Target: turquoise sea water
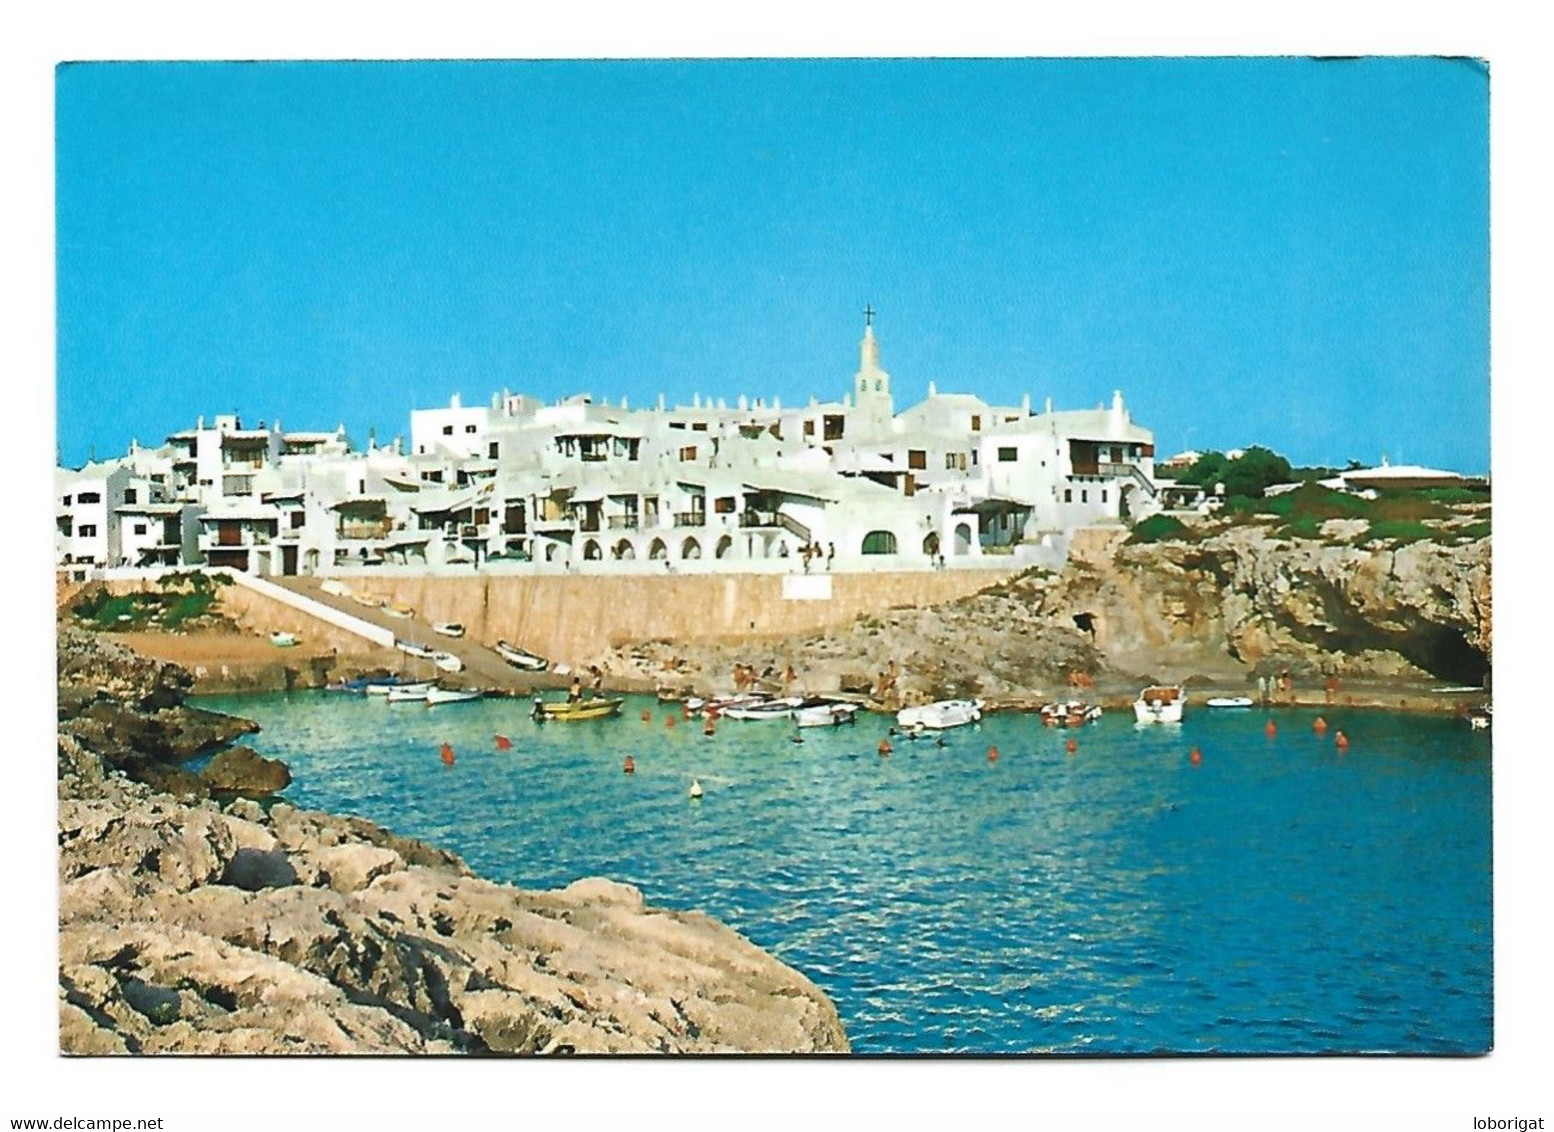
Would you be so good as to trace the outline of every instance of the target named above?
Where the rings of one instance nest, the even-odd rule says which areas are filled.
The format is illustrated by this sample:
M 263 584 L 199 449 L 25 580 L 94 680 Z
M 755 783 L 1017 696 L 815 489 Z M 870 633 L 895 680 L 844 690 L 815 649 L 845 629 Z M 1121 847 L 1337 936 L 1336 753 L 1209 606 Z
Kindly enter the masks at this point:
M 687 722 L 665 727 L 666 707 L 639 697 L 615 721 L 535 726 L 522 700 L 431 707 L 311 692 L 263 697 L 203 697 L 200 703 L 260 721 L 254 747 L 288 762 L 296 779 L 285 798 L 302 806 L 360 815 L 458 851 L 480 874 L 528 887 L 559 887 L 585 874 L 636 883 L 654 905 L 708 911 L 808 975 L 834 998 L 857 1053 L 1482 1052 L 1492 1045 L 1490 739 L 1455 720 L 1370 712 L 1329 711 L 1327 737 L 1312 732 L 1313 711 L 1277 710 L 1271 739 L 1263 712 L 1190 709 L 1183 725 L 1142 728 L 1116 713 L 1079 732 L 1044 729 L 1034 716 L 1002 715 L 946 734 L 947 747 L 898 739 L 888 759 L 875 753 L 889 720 L 865 715 L 851 728 L 805 731 L 802 746 L 785 723 L 721 721 L 713 738 Z M 441 764 L 441 743 L 455 747 L 456 766 Z M 1352 742 L 1341 754 L 1331 739 L 1340 727 Z M 706 797 L 687 797 L 696 778 Z

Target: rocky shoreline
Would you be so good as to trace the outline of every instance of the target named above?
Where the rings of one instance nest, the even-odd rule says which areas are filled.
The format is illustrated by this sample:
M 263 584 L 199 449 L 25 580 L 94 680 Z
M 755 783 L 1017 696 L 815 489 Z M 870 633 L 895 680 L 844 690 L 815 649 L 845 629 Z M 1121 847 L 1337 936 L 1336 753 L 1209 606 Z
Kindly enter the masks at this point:
M 705 914 L 652 909 L 635 888 L 594 877 L 553 892 L 531 892 L 476 877 L 456 855 L 366 822 L 252 800 L 283 784 L 284 767 L 238 748 L 193 775 L 177 763 L 232 742 L 254 725 L 184 705 L 189 675 L 63 625 L 59 629 L 59 1041 L 64 1054 L 187 1053 L 841 1053 L 850 1048 L 833 1003 L 807 979 Z
M 1295 686 L 1273 703 L 1450 712 L 1486 698 L 1492 636 L 1489 539 L 1457 546 L 1421 543 L 1395 548 L 1364 548 L 1271 537 L 1257 529 L 1240 528 L 1191 541 L 1128 546 L 1125 531 L 1100 532 L 1076 549 L 1062 574 L 1032 571 L 937 607 L 893 609 L 823 632 L 735 643 L 644 641 L 622 646 L 595 660 L 613 686 L 626 690 L 668 689 L 701 695 L 729 691 L 735 665 L 752 666 L 765 689 L 853 695 L 879 711 L 946 698 L 977 696 L 996 709 L 1033 709 L 1046 701 L 1077 696 L 1125 710 L 1144 684 L 1183 682 L 1193 695 L 1259 695 L 1258 677 L 1288 672 Z M 1325 687 L 1330 676 L 1341 684 L 1330 700 Z

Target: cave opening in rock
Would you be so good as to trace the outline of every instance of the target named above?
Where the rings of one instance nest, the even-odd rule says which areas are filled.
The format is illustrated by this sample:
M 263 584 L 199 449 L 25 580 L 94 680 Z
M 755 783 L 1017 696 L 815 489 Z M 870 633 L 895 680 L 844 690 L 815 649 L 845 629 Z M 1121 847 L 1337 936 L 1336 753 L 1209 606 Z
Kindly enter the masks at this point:
M 1089 612 L 1083 612 L 1073 615 L 1072 619 L 1076 627 L 1081 631 L 1094 636 L 1096 630 L 1095 615 Z
M 1433 626 L 1411 636 L 1406 648 L 1400 649 L 1409 660 L 1420 668 L 1441 679 L 1465 685 L 1481 686 L 1490 668 L 1489 658 L 1468 643 L 1461 630 L 1442 626 Z

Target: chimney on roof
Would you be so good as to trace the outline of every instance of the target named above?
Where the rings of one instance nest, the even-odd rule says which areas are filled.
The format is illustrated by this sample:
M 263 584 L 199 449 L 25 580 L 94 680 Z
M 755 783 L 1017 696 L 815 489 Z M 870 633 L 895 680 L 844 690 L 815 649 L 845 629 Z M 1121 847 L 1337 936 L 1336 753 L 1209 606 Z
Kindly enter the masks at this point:
M 928 384 L 927 395 L 931 398 L 937 396 L 936 383 L 931 379 Z
M 661 412 L 665 411 L 666 405 L 666 401 L 664 393 L 660 392 L 657 398 L 657 411 Z
M 461 399 L 459 393 L 455 392 L 450 396 L 450 408 L 461 408 Z

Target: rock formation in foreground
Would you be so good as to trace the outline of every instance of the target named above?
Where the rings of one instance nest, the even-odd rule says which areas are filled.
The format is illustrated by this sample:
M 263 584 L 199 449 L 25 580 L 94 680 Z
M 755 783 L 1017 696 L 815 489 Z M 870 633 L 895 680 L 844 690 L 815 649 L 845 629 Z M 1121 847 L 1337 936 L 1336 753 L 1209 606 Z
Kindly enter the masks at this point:
M 168 688 L 165 666 L 147 666 L 74 634 L 61 641 L 61 704 L 100 705 L 90 727 L 62 722 L 59 740 L 60 1044 L 64 1053 L 374 1053 L 845 1052 L 849 1047 L 833 1004 L 808 980 L 706 915 L 650 909 L 632 887 L 594 878 L 555 892 L 531 892 L 477 878 L 454 854 L 392 834 L 369 822 L 238 799 L 223 806 L 194 792 L 181 798 L 127 778 L 99 748 L 116 749 L 119 728 L 142 735 L 147 717 L 182 707 L 180 702 L 145 703 L 154 688 Z

